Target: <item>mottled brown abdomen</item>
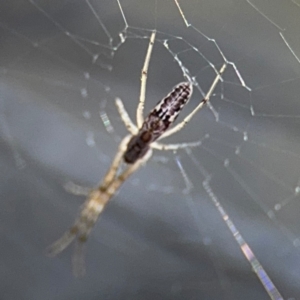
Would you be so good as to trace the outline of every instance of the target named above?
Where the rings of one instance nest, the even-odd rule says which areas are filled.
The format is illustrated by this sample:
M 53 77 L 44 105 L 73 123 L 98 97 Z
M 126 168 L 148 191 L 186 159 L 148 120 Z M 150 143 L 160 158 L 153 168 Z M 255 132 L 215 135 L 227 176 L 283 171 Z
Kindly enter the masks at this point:
M 189 100 L 191 96 L 193 88 L 191 82 L 182 82 L 173 88 L 173 90 L 154 107 L 144 121 L 141 128 L 139 130 L 138 134 L 132 137 L 127 146 L 127 150 L 124 154 L 124 161 L 129 164 L 133 164 L 134 163 L 145 155 L 150 148 L 150 144 L 158 139 L 162 134 L 168 130 L 168 129 L 176 119 L 183 107 Z

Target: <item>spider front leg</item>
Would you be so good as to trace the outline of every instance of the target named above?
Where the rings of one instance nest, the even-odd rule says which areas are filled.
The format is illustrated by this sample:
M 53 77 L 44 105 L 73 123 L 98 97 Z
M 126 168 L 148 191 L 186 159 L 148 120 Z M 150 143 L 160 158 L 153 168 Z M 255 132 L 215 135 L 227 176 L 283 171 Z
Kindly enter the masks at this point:
M 141 74 L 141 79 L 140 96 L 136 114 L 137 126 L 134 125 L 125 109 L 123 104 L 120 98 L 116 98 L 115 101 L 117 108 L 122 120 L 124 123 L 129 132 L 133 135 L 137 134 L 139 128 L 140 129 L 141 128 L 144 121 L 143 113 L 146 93 L 146 89 L 148 72 L 149 64 L 152 52 L 156 34 L 156 31 L 153 31 L 151 35 L 146 55 L 143 67 Z
M 138 131 L 137 127 L 134 125 L 129 116 L 127 112 L 121 99 L 120 98 L 116 98 L 115 101 L 116 106 L 118 110 L 120 116 L 123 122 L 127 129 L 132 135 L 136 135 Z
M 137 128 L 141 128 L 142 125 L 144 120 L 143 115 L 146 91 L 147 77 L 148 69 L 151 55 L 155 39 L 156 33 L 156 31 L 153 31 L 151 35 L 149 43 L 148 48 L 143 67 L 141 77 L 141 82 L 140 97 L 138 106 L 137 111 L 136 120 L 137 118 Z

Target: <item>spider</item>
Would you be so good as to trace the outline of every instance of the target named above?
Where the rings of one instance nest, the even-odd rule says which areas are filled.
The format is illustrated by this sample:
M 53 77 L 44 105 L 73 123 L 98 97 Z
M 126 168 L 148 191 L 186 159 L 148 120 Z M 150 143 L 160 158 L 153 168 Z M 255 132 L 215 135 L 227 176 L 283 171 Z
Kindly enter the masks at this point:
M 193 85 L 190 79 L 175 86 L 171 92 L 154 107 L 145 119 L 143 117 L 148 67 L 157 31 L 153 31 L 151 35 L 141 75 L 141 81 L 140 96 L 136 114 L 137 125 L 133 124 L 122 102 L 118 97 L 116 100 L 116 105 L 121 118 L 128 130 L 130 134 L 123 138 L 113 161 L 102 182 L 95 188 L 88 191 L 85 189 L 75 185 L 70 188 L 73 193 L 79 195 L 85 195 L 87 198 L 79 216 L 69 230 L 65 232 L 63 236 L 51 245 L 47 251 L 50 256 L 54 256 L 64 250 L 77 237 L 76 249 L 73 258 L 73 272 L 75 276 L 80 276 L 85 274 L 84 254 L 84 246 L 92 229 L 101 213 L 109 201 L 126 179 L 148 161 L 152 154 L 152 149 L 163 150 L 175 150 L 198 146 L 199 142 L 191 143 L 169 144 L 164 144 L 157 141 L 176 133 L 182 129 L 191 119 L 209 100 L 217 84 L 226 68 L 227 64 L 223 64 L 205 97 L 191 113 L 181 122 L 171 129 L 169 128 L 178 116 L 184 105 L 188 102 L 191 97 L 193 89 Z M 126 165 L 125 169 L 121 173 L 120 166 L 124 161 Z

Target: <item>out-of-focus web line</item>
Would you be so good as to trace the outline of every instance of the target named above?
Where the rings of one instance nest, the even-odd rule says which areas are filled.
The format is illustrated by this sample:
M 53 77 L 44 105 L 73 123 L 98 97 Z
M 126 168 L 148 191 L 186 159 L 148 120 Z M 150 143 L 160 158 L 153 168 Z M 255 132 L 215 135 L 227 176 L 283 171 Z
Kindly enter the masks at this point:
M 202 145 L 202 149 L 206 151 L 212 155 L 217 159 L 224 162 L 224 165 L 226 169 L 235 180 L 243 189 L 261 208 L 269 218 L 284 234 L 288 237 L 295 247 L 300 247 L 299 238 L 295 235 L 286 227 L 278 221 L 274 211 L 277 211 L 282 208 L 277 206 L 282 204 L 278 203 L 274 205 L 274 210 L 269 208 L 262 203 L 264 202 L 259 201 L 259 196 L 253 191 L 236 171 L 230 167 L 230 162 L 228 158 L 224 160 L 221 156 L 209 149 Z M 282 201 L 286 204 L 289 202 L 300 193 L 300 188 L 298 183 L 292 196 Z M 210 140 L 220 144 L 225 145 L 229 147 L 233 147 L 229 144 L 214 138 L 210 138 Z M 189 154 L 191 158 L 200 170 L 203 170 L 200 167 L 198 162 L 190 152 Z M 246 159 L 240 155 L 240 151 L 236 152 L 236 153 L 240 159 Z M 272 150 L 282 153 L 283 152 L 273 148 Z M 288 189 L 289 192 L 293 193 L 293 189 L 289 188 Z M 252 141 L 253 144 L 260 146 L 259 144 Z M 247 142 L 251 142 L 251 141 L 247 139 Z M 269 176 L 267 173 L 264 175 Z M 272 176 L 270 179 L 273 180 Z M 248 160 L 245 161 L 248 162 Z M 260 170 L 262 172 L 264 171 Z
M 261 264 L 258 260 L 248 244 L 246 242 L 241 234 L 237 229 L 225 210 L 214 193 L 209 183 L 211 177 L 204 173 L 202 171 L 202 168 L 198 169 L 203 173 L 206 179 L 202 183 L 205 190 L 211 200 L 217 209 L 225 223 L 229 229 L 240 248 L 244 255 L 251 265 L 255 273 L 269 295 L 270 299 L 275 300 L 283 300 L 282 296 L 274 284 Z M 188 28 L 193 26 L 187 21 L 187 19 L 178 1 L 179 0 L 174 0 L 174 1 L 185 24 Z M 250 91 L 252 90 L 245 84 L 243 79 L 237 69 L 234 63 L 231 63 L 235 70 L 237 75 L 239 78 L 242 85 Z M 251 2 L 247 0 L 247 2 L 255 8 L 259 12 L 269 21 L 275 26 L 282 31 L 285 29 L 282 29 L 276 24 L 266 16 L 259 11 Z M 216 45 L 225 61 L 227 61 L 221 50 L 217 44 L 216 41 L 207 37 L 210 40 Z M 199 165 L 195 158 L 193 159 L 192 153 L 190 151 L 189 155 L 196 164 Z M 195 27 L 194 29 L 198 31 Z
M 19 152 L 17 146 L 16 142 L 12 134 L 11 133 L 9 126 L 6 120 L 5 109 L 5 105 L 4 100 L 1 100 L 0 103 L 0 129 L 0 133 L 2 132 L 1 140 L 2 139 L 7 143 L 11 150 L 12 151 L 14 160 L 15 160 L 16 166 L 18 169 L 22 169 L 26 167 L 26 162 Z M 1 84 L 0 86 L 2 88 L 3 88 Z
M 118 5 L 120 9 L 121 14 L 125 25 L 124 31 L 129 27 L 128 24 L 128 23 L 125 16 L 123 9 L 119 0 L 117 0 Z
M 43 9 L 33 0 L 27 0 L 51 22 L 64 34 L 83 50 L 90 56 L 91 56 L 95 64 L 97 60 L 97 64 L 104 69 L 111 70 L 111 66 L 107 64 L 98 63 L 99 53 L 95 54 L 93 53 L 86 47 L 79 41 L 81 41 L 95 45 L 101 47 L 115 51 L 119 48 L 122 43 L 125 41 L 121 39 L 117 45 L 113 46 L 112 45 L 111 35 L 108 36 L 109 40 L 109 45 L 101 44 L 95 41 L 85 39 L 69 32 L 61 25 L 56 21 Z M 45 52 L 62 61 L 69 64 L 70 63 L 58 56 L 54 55 L 54 53 L 49 53 L 49 50 L 44 50 L 46 49 L 41 48 L 41 41 L 37 42 L 31 42 L 27 37 L 22 35 L 23 37 L 31 43 L 34 48 L 38 47 Z M 106 27 L 101 26 L 104 31 L 107 35 Z M 47 40 L 50 40 L 50 38 L 42 40 L 45 44 Z M 101 20 L 100 21 L 98 16 L 97 21 L 101 24 Z M 100 54 L 105 55 L 106 54 L 102 52 Z M 92 8 L 89 6 L 90 10 Z M 108 57 L 112 57 L 106 55 Z
M 253 104 L 252 97 L 250 94 L 250 101 L 251 105 L 250 107 L 251 115 L 254 117 L 260 117 L 274 119 L 272 118 L 283 119 L 291 119 L 291 118 L 295 119 L 295 118 L 299 119 L 300 117 L 300 115 L 295 113 L 294 115 L 286 114 L 274 114 L 259 112 L 256 111 L 254 106 Z M 254 89 L 253 90 L 254 92 L 263 89 L 270 88 L 279 84 L 275 83 L 275 84 L 271 84 L 257 87 Z M 298 80 L 300 79 L 300 77 L 294 77 L 296 78 L 291 78 L 287 80 L 281 81 L 282 84 L 285 83 Z
M 193 185 L 186 172 L 183 166 L 182 165 L 180 158 L 177 154 L 175 157 L 175 159 L 176 163 L 181 173 L 185 183 L 186 187 L 183 191 L 184 194 L 188 194 L 191 190 L 193 187 Z
M 227 170 L 246 192 L 262 209 L 273 223 L 288 237 L 295 247 L 299 247 L 299 238 L 293 234 L 290 230 L 278 221 L 273 209 L 268 208 L 260 202 L 259 201 L 259 197 L 246 183 L 241 177 L 240 175 L 235 172 L 231 167 L 230 169 L 229 161 L 227 161 L 225 165 L 225 166 Z M 276 203 L 274 208 L 276 211 L 276 206 L 277 204 Z
M 253 270 L 266 290 L 272 300 L 283 300 L 283 298 L 263 267 L 258 260 L 248 244 L 246 242 L 239 231 L 237 229 L 225 210 L 220 203 L 217 198 L 209 184 L 210 179 L 206 179 L 203 183 L 203 187 L 218 210 L 224 221 L 230 230 L 237 243 L 238 243 L 244 255 L 251 265 Z
M 238 173 L 237 173 L 231 168 L 228 160 L 226 160 L 225 166 L 228 171 L 233 177 L 250 196 L 263 210 L 270 219 L 271 219 L 274 223 L 277 219 L 273 210 L 268 208 L 261 202 L 259 202 L 259 197 L 246 183 L 241 177 Z M 299 247 L 297 237 L 284 226 L 281 223 L 277 222 L 276 225 L 291 241 L 294 245 L 294 246 Z M 279 210 L 275 207 L 279 204 L 275 204 L 274 209 Z
M 29 4 L 30 3 L 41 13 L 52 23 L 66 36 L 71 40 L 90 56 L 96 61 L 99 55 L 92 52 L 82 43 L 79 41 L 82 41 L 90 43 L 107 49 L 116 50 L 123 43 L 122 39 L 117 45 L 113 46 L 112 43 L 113 41 L 111 36 L 92 6 L 88 0 L 86 0 L 86 2 L 89 8 L 92 12 L 94 16 L 103 30 L 107 36 L 109 40 L 109 44 L 107 45 L 98 43 L 98 42 L 90 40 L 85 39 L 74 34 L 70 32 L 59 23 L 55 20 L 53 19 L 51 15 L 46 12 L 40 5 L 35 2 L 35 0 L 28 0 Z M 127 23 L 126 26 L 127 28 Z
M 235 149 L 235 153 L 238 157 L 242 159 L 250 165 L 257 169 L 271 180 L 282 186 L 282 187 L 290 193 L 295 194 L 293 195 L 298 195 L 300 191 L 299 183 L 294 187 L 292 187 L 281 180 L 275 176 L 270 172 L 261 168 L 261 166 L 256 164 L 251 160 L 242 155 L 240 150 L 242 145 L 238 146 L 239 147 L 232 146 L 229 142 L 225 142 L 217 138 L 209 137 L 211 142 L 212 141 L 216 143 L 223 145 L 230 148 Z M 247 138 L 247 143 L 251 144 L 258 148 L 259 150 L 266 149 L 275 153 L 279 154 L 288 155 L 293 157 L 300 160 L 300 156 L 295 153 L 294 152 L 279 148 L 269 146 L 264 143 L 258 142 L 254 140 Z M 237 149 L 239 149 L 238 153 Z M 222 159 L 221 157 L 218 158 Z
M 187 153 L 197 167 L 206 179 L 202 183 L 203 186 L 209 197 L 217 209 L 225 223 L 229 229 L 244 255 L 252 267 L 253 270 L 264 287 L 268 294 L 272 300 L 282 300 L 284 299 L 274 284 L 261 264 L 258 260 L 250 247 L 246 242 L 241 234 L 237 229 L 233 222 L 219 201 L 217 197 L 214 193 L 209 183 L 211 177 L 205 169 L 201 166 L 196 158 L 192 154 L 191 150 L 187 150 Z
M 39 11 L 50 21 L 58 28 L 60 29 L 62 33 L 63 33 L 68 37 L 76 44 L 85 51 L 91 56 L 93 56 L 93 52 L 92 54 L 89 49 L 82 44 L 75 38 L 74 38 L 72 34 L 63 27 L 57 22 L 40 6 L 33 0 L 28 0 L 29 2 L 30 3 Z
M 50 54 L 54 57 L 55 57 L 53 53 L 49 53 L 49 51 L 44 51 L 46 50 L 42 48 L 43 43 L 47 43 L 51 38 L 47 38 L 40 40 L 37 42 L 33 41 L 26 36 L 14 29 L 9 27 L 6 25 L 0 22 L 0 27 L 9 32 L 14 36 L 15 36 L 21 39 L 30 45 L 33 49 L 37 49 L 38 48 L 42 50 L 47 54 L 50 55 Z M 23 51 L 21 55 L 14 57 L 14 61 L 10 62 L 5 66 L 1 66 L 1 69 L 7 70 L 5 69 L 11 68 L 15 65 L 20 61 L 26 57 L 31 53 L 32 53 L 32 49 L 26 51 Z M 61 58 L 60 58 L 63 63 L 67 63 Z
M 259 197 L 247 184 L 241 177 L 239 174 L 234 171 L 231 167 L 228 159 L 224 159 L 210 149 L 209 149 L 202 145 L 202 149 L 208 152 L 212 155 L 217 159 L 221 161 L 224 161 L 224 165 L 226 169 L 240 186 L 246 191 L 249 195 L 262 209 L 272 222 L 288 237 L 295 247 L 299 247 L 300 243 L 298 238 L 282 224 L 278 222 L 277 218 L 273 210 L 271 210 L 267 207 L 263 205 L 263 203 L 259 201 Z M 226 143 L 213 138 L 210 138 L 211 141 L 225 145 Z M 190 154 L 191 158 L 195 164 L 199 164 L 195 158 Z M 296 186 L 294 197 L 299 191 Z M 245 159 L 245 157 L 241 156 L 239 152 L 238 156 L 242 159 Z M 277 210 L 276 208 L 279 204 L 275 204 L 274 209 Z M 293 191 L 290 187 L 288 190 L 292 193 Z M 292 201 L 289 197 L 286 201 Z M 277 149 L 273 149 L 273 151 L 280 151 Z M 259 144 L 255 143 L 257 146 L 261 146 Z M 231 147 L 230 144 L 227 144 L 228 147 Z M 268 173 L 264 174 L 269 177 Z M 269 179 L 273 180 L 273 176 Z M 265 170 L 259 170 L 262 172 Z
M 298 3 L 294 0 L 292 0 L 293 3 L 299 7 L 300 7 L 300 3 Z
M 86 2 L 91 11 L 97 20 L 99 24 L 100 25 L 107 36 L 108 37 L 110 46 L 112 45 L 113 38 L 112 37 L 104 24 L 101 20 L 99 16 L 94 8 L 91 4 L 89 0 L 86 0 Z
M 0 22 L 0 27 L 1 27 L 6 30 L 7 30 L 13 35 L 24 40 L 26 42 L 30 44 L 33 49 L 39 49 L 40 51 L 53 58 L 64 64 L 67 67 L 73 70 L 78 71 L 82 71 L 75 65 L 52 52 L 43 45 L 50 41 L 53 38 L 47 38 L 40 40 L 37 42 L 31 40 L 26 36 L 22 34 L 16 30 L 8 27 L 4 24 Z M 32 49 L 29 50 L 24 52 L 7 65 L 4 69 L 5 70 L 9 68 L 11 68 L 15 65 L 20 61 L 25 58 L 30 54 L 32 53 Z M 61 82 L 62 81 L 58 81 L 54 84 L 57 86 L 62 86 L 66 87 L 67 85 Z M 14 70 L 15 73 L 23 74 L 23 76 L 28 76 L 27 73 L 19 71 Z M 109 69 L 109 65 L 99 64 L 97 64 L 105 69 Z M 30 75 L 33 79 L 33 77 L 37 78 L 38 77 L 32 74 Z M 50 82 L 50 79 L 48 77 L 47 82 Z M 99 46 L 103 46 L 104 45 L 96 44 Z M 120 43 L 115 47 L 119 47 Z M 53 79 L 52 82 L 56 82 Z M 69 84 L 68 88 L 71 88 Z M 12 72 L 12 70 L 9 71 Z
M 264 13 L 255 5 L 249 0 L 246 1 L 260 14 L 274 26 L 281 31 L 286 31 L 284 30 L 286 29 L 282 28 L 273 21 Z
M 292 54 L 296 59 L 298 62 L 299 63 L 300 63 L 300 59 L 299 58 L 294 51 L 287 41 L 286 39 L 280 31 L 279 34 L 288 48 Z

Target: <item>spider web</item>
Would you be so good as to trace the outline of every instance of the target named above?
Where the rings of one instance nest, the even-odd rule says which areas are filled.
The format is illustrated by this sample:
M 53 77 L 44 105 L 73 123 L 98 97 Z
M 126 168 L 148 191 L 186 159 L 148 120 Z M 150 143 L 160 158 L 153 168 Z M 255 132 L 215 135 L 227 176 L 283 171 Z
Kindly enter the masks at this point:
M 0 115 L 2 181 L 1 230 L 3 234 L 1 286 L 2 299 L 39 299 L 43 297 L 54 299 L 154 299 L 300 299 L 299 281 L 300 277 L 300 206 L 299 201 L 300 183 L 299 142 L 300 42 L 299 37 L 300 1 L 212 1 L 139 1 L 135 0 L 105 1 L 64 1 L 26 0 L 3 2 L 0 11 L 1 48 L 0 63 L 1 88 Z M 198 113 L 184 129 L 167 140 L 174 143 L 201 141 L 200 147 L 174 153 L 156 152 L 154 158 L 128 181 L 103 213 L 89 240 L 87 258 L 87 277 L 76 282 L 71 275 L 70 250 L 52 260 L 44 256 L 43 249 L 68 228 L 77 214 L 82 200 L 66 193 L 62 185 L 71 180 L 82 185 L 93 186 L 103 177 L 122 137 L 127 134 L 114 105 L 114 98 L 121 97 L 133 121 L 138 101 L 141 71 L 151 32 L 155 29 L 157 33 L 148 76 L 145 114 L 188 73 L 195 83 L 193 98 L 181 114 L 180 119 L 194 108 L 208 90 L 222 64 L 227 60 L 228 66 L 208 106 Z

